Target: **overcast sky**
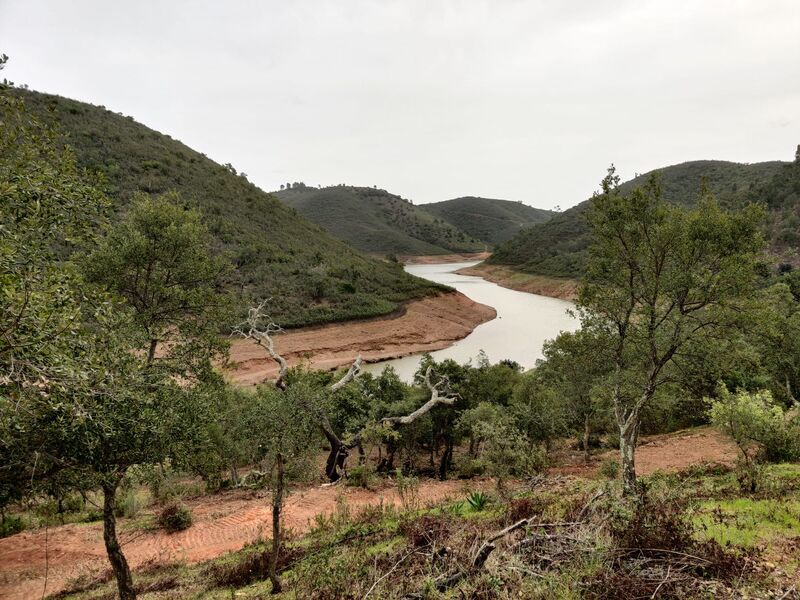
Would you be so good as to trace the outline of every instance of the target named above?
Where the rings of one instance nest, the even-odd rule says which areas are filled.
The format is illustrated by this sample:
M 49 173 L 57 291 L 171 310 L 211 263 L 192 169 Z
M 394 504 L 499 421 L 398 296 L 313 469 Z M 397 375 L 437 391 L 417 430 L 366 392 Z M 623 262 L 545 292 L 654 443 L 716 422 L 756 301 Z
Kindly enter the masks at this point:
M 534 1 L 276 1 L 154 2 L 0 0 L 0 50 L 12 58 L 3 76 L 36 89 L 103 105 L 170 135 L 222 163 L 230 162 L 265 190 L 277 189 L 280 183 L 377 185 L 420 203 L 470 195 L 520 200 L 537 207 L 570 206 L 588 197 L 612 161 L 625 179 L 657 167 L 695 159 L 721 159 L 746 162 L 793 158 L 800 136 L 800 0 Z

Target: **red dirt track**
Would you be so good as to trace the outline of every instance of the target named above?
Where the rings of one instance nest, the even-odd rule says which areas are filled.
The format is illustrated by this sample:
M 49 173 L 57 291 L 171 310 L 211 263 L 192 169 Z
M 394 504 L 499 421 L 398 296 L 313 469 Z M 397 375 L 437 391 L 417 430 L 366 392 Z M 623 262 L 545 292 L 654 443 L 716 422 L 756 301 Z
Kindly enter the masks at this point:
M 152 561 L 164 562 L 175 561 L 200 562 L 240 548 L 258 538 L 263 533 L 268 538 L 270 519 L 269 498 L 245 491 L 233 491 L 186 501 L 194 513 L 195 523 L 187 531 L 169 535 L 161 531 L 136 531 L 126 526 L 126 519 L 120 519 L 123 548 L 133 569 Z M 100 574 L 108 569 L 102 539 L 101 523 L 74 524 L 22 533 L 0 540 L 0 599 L 19 600 L 42 597 L 47 569 L 47 593 L 51 594 L 63 589 L 78 576 Z M 678 471 L 696 463 L 709 462 L 732 463 L 736 455 L 734 443 L 712 428 L 701 428 L 643 439 L 636 456 L 638 473 L 647 474 L 657 470 Z M 392 486 L 375 491 L 335 486 L 307 488 L 296 491 L 289 496 L 284 514 L 284 525 L 298 533 L 306 532 L 315 515 L 333 513 L 339 494 L 343 495 L 351 511 L 370 504 L 390 503 L 399 504 L 399 497 Z M 441 501 L 449 497 L 463 497 L 467 490 L 492 487 L 491 481 L 444 481 L 425 480 L 420 487 L 419 501 L 423 504 Z M 552 472 L 581 476 L 593 476 L 600 461 L 617 455 L 611 452 L 600 456 L 589 467 L 578 464 L 554 468 Z

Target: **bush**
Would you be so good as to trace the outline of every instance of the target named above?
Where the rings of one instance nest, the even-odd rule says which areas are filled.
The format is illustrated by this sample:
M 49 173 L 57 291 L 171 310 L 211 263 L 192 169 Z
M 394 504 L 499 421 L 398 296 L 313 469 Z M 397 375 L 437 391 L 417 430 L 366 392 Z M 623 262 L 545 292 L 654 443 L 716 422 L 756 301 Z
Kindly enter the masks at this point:
M 600 475 L 608 479 L 615 479 L 619 476 L 620 466 L 618 460 L 614 459 L 607 459 L 601 463 L 599 470 Z
M 468 479 L 483 475 L 486 471 L 486 463 L 483 459 L 468 458 L 459 462 L 457 467 L 458 477 Z
M 743 461 L 748 464 L 762 458 L 770 462 L 785 462 L 797 460 L 800 456 L 800 427 L 796 420 L 787 420 L 783 408 L 774 401 L 770 392 L 765 390 L 752 393 L 742 389 L 732 394 L 725 386 L 720 386 L 718 393 L 718 399 L 711 402 L 709 416 L 712 423 L 733 437 L 741 452 Z
M 158 517 L 158 524 L 167 531 L 172 533 L 184 530 L 190 527 L 194 521 L 190 509 L 181 503 L 173 502 L 163 508 Z
M 25 529 L 25 522 L 19 517 L 13 515 L 4 517 L 0 523 L 0 538 L 10 536 L 19 533 Z
M 204 570 L 204 575 L 208 577 L 214 587 L 225 587 L 238 588 L 246 586 L 254 582 L 267 579 L 269 575 L 269 566 L 271 557 L 270 550 L 248 552 L 239 560 L 234 561 L 226 560 L 209 564 Z M 303 552 L 298 548 L 281 545 L 278 555 L 277 570 L 279 574 L 303 557 Z
M 369 489 L 370 485 L 374 480 L 375 477 L 372 471 L 365 465 L 357 465 L 347 471 L 347 476 L 345 481 L 347 486 Z

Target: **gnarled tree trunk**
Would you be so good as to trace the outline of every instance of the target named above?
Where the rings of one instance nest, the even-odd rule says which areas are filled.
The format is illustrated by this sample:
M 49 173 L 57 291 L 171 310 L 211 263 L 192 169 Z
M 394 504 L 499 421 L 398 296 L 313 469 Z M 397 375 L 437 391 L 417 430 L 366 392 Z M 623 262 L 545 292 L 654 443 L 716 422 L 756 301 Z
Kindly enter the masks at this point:
M 103 483 L 102 487 L 104 496 L 103 517 L 103 534 L 106 551 L 116 579 L 120 600 L 135 600 L 136 596 L 130 569 L 119 543 L 116 530 L 116 518 L 114 513 L 115 501 L 118 483 L 118 479 L 110 483 Z

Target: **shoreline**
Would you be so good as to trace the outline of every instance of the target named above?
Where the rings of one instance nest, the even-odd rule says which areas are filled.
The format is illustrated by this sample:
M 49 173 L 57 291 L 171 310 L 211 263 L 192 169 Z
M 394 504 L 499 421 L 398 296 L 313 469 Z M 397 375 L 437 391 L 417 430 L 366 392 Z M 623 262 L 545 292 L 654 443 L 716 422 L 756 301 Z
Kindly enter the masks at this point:
M 496 318 L 495 308 L 475 302 L 460 292 L 453 291 L 409 302 L 395 315 L 288 330 L 275 336 L 275 346 L 291 367 L 303 364 L 312 369 L 334 370 L 351 364 L 359 354 L 366 363 L 376 362 L 445 348 L 468 335 L 479 325 Z M 278 366 L 267 356 L 265 351 L 251 340 L 239 339 L 231 344 L 229 365 L 225 369 L 225 377 L 233 383 L 245 386 L 259 384 L 278 375 Z
M 563 279 L 539 275 L 535 275 L 519 272 L 502 265 L 488 265 L 484 263 L 459 269 L 456 273 L 466 275 L 477 276 L 503 287 L 518 291 L 570 301 L 575 301 L 577 294 L 578 282 L 573 279 Z
M 478 261 L 483 261 L 492 254 L 487 251 L 482 252 L 470 253 L 458 253 L 439 255 L 398 255 L 398 261 L 405 265 L 414 264 L 441 264 L 465 262 Z

